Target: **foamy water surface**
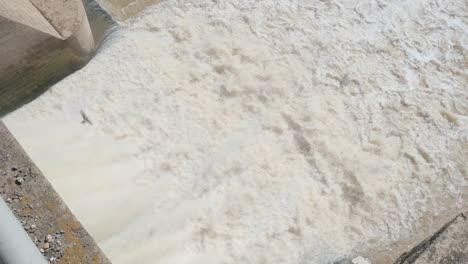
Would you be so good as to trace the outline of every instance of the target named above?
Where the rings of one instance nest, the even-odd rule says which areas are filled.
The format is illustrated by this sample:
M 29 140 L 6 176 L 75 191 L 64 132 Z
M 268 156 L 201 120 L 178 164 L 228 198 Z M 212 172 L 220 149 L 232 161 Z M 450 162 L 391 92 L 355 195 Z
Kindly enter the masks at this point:
M 417 241 L 459 212 L 467 209 L 468 133 L 468 36 L 467 5 L 465 1 L 406 0 L 334 1 L 168 0 L 152 6 L 139 15 L 125 21 L 106 46 L 85 68 L 62 81 L 36 100 L 6 117 L 4 121 L 114 263 L 328 263 L 361 254 L 374 263 L 389 263 L 398 256 L 406 242 Z M 82 123 L 82 113 L 88 116 L 92 124 Z

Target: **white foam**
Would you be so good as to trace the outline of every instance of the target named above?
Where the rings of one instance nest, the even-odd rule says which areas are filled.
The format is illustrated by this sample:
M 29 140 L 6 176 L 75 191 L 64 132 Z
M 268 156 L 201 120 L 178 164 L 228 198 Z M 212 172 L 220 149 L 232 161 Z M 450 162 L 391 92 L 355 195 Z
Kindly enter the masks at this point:
M 419 228 L 426 227 L 466 206 L 467 180 L 468 109 L 466 95 L 466 48 L 467 27 L 458 19 L 467 9 L 462 0 L 436 6 L 426 1 L 404 1 L 397 5 L 389 1 L 345 2 L 321 1 L 181 1 L 170 0 L 154 7 L 119 31 L 113 41 L 86 67 L 58 84 L 38 99 L 7 117 L 6 123 L 84 224 L 96 238 L 114 263 L 323 263 L 381 247 L 409 237 Z M 81 124 L 81 109 L 89 116 L 93 125 Z

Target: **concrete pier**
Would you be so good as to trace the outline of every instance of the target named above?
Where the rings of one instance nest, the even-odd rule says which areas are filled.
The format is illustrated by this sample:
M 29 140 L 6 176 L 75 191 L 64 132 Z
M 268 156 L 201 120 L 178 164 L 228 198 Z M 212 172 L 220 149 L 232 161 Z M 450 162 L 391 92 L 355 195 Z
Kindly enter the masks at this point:
M 38 168 L 37 168 L 0 120 L 0 195 L 8 205 L 44 256 L 51 263 L 91 263 L 95 264 L 110 263 L 92 238 L 73 215 Z
M 14 22 L 19 23 L 41 32 L 62 40 L 66 40 L 72 43 L 75 47 L 77 51 L 84 55 L 89 54 L 94 47 L 94 42 L 93 37 L 83 4 L 82 0 L 17 0 L 13 1 L 7 0 L 0 0 L 0 16 L 10 20 Z
M 95 42 L 85 8 L 81 0 L 0 0 L 0 116 L 16 108 L 19 102 L 25 102 L 31 100 L 54 83 L 76 70 L 87 62 L 95 47 Z

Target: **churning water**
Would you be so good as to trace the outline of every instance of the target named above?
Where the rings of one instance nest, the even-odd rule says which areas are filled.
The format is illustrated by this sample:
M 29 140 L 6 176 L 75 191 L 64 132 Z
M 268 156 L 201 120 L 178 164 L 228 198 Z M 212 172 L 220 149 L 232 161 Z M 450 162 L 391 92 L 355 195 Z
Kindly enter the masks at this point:
M 329 263 L 361 254 L 374 263 L 391 263 L 409 243 L 420 239 L 458 212 L 467 209 L 468 135 L 468 26 L 466 1 L 406 0 L 335 1 L 169 0 L 148 7 L 137 16 L 129 17 L 149 2 L 108 1 L 103 3 L 120 21 L 121 26 L 88 65 L 54 86 L 39 98 L 6 117 L 5 122 L 114 263 Z

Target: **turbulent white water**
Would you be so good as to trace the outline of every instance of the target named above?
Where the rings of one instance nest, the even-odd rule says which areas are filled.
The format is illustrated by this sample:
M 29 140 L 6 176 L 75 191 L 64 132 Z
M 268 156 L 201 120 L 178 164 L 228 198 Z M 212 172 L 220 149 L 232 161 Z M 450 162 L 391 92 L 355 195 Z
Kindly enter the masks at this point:
M 79 218 L 94 236 L 114 263 L 325 263 L 360 254 L 370 258 L 374 263 L 387 263 L 399 253 L 387 249 L 397 249 L 395 242 L 408 240 L 420 231 L 435 230 L 438 224 L 467 208 L 468 154 L 468 8 L 466 1 L 386 0 L 356 1 L 255 1 L 251 0 L 207 1 L 170 0 L 154 6 L 119 30 L 112 41 L 88 66 L 56 85 L 40 98 L 8 116 L 5 121 Z M 83 110 L 93 124 L 81 124 Z

